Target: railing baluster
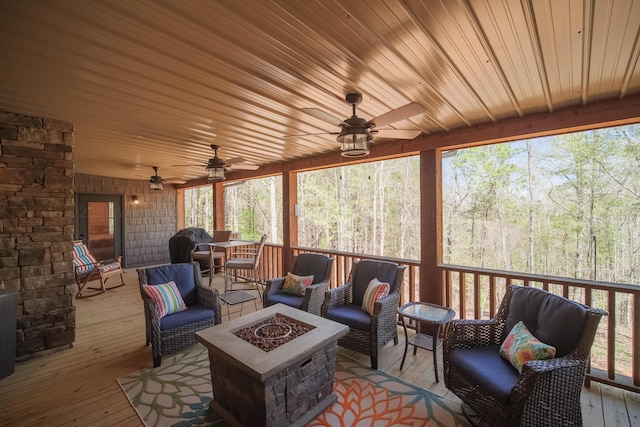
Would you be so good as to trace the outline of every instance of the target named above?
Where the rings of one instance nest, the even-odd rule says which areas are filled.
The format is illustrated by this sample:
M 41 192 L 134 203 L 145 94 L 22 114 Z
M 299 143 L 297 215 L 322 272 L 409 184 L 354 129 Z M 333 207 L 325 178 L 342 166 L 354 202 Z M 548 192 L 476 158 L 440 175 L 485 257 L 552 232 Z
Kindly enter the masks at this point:
M 476 319 L 482 318 L 481 306 L 480 299 L 481 301 L 480 278 L 480 274 L 473 274 L 474 300 L 474 315 Z
M 640 310 L 640 293 L 633 294 L 632 303 L 632 321 L 633 325 L 632 330 L 632 348 L 634 349 L 632 353 L 632 365 L 633 385 L 640 387 L 640 354 L 638 354 L 638 348 L 640 348 L 640 313 L 637 311 Z
M 460 312 L 460 319 L 467 319 L 466 306 L 466 279 L 465 274 L 462 270 L 459 274 L 459 278 Z
M 496 277 L 493 275 L 489 275 L 489 304 L 490 318 L 494 317 L 496 313 Z
M 607 321 L 607 339 L 608 365 L 607 369 L 609 378 L 614 380 L 615 376 L 615 325 L 616 319 L 615 292 L 610 291 L 608 294 L 608 311 L 609 313 Z

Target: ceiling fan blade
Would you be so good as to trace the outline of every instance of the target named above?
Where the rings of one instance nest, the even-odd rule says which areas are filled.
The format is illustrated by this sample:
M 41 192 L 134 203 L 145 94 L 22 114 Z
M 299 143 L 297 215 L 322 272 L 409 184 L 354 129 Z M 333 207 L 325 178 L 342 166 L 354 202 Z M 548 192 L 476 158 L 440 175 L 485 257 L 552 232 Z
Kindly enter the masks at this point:
M 173 168 L 176 167 L 189 167 L 198 168 L 202 168 L 208 166 L 205 164 L 184 164 L 180 165 L 170 165 L 169 167 Z
M 188 181 L 178 178 L 168 178 L 163 180 L 163 183 L 177 185 L 184 184 Z
M 302 137 L 310 136 L 323 135 L 337 135 L 340 133 L 338 132 L 322 132 L 318 133 L 308 133 L 302 134 L 288 135 L 284 135 L 283 138 Z
M 412 117 L 425 111 L 425 107 L 416 102 L 412 102 L 401 107 L 394 109 L 383 114 L 371 120 L 367 123 L 374 123 L 376 127 L 383 126 Z
M 237 170 L 255 170 L 260 169 L 258 165 L 249 164 L 236 163 L 236 164 L 229 165 L 226 169 L 230 171 Z
M 319 119 L 334 125 L 337 126 L 344 125 L 348 125 L 344 121 L 324 111 L 317 108 L 302 108 L 301 110 Z
M 240 163 L 245 163 L 248 161 L 242 157 L 236 157 L 234 158 L 233 158 L 225 160 L 225 164 L 228 165 L 232 165 Z
M 413 139 L 419 136 L 422 132 L 419 130 L 408 130 L 386 129 L 380 129 L 370 131 L 376 135 L 376 136 L 384 138 L 395 139 Z

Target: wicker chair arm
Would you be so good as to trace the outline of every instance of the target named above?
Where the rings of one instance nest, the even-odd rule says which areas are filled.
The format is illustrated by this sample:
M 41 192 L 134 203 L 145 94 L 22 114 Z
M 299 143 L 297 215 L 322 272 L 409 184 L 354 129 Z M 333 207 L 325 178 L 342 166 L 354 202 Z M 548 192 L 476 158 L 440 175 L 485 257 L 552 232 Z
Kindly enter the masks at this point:
M 310 291 L 313 292 L 317 289 L 324 289 L 323 293 L 327 291 L 329 286 L 329 279 L 325 281 L 316 283 L 306 287 L 305 293 Z
M 218 290 L 213 288 L 209 288 L 202 286 L 197 286 L 198 296 L 198 302 L 205 307 L 213 309 L 215 318 L 215 324 L 221 324 L 221 307 Z
M 545 360 L 536 360 L 525 363 L 520 378 L 512 390 L 510 400 L 510 418 L 513 423 L 520 425 L 525 405 L 529 405 L 525 415 L 527 419 L 525 425 L 540 425 L 547 424 L 553 419 L 554 405 L 563 405 L 564 395 L 569 390 L 580 390 L 586 370 L 586 361 L 569 357 L 569 356 Z
M 329 290 L 325 292 L 324 300 L 321 310 L 323 317 L 329 309 L 338 307 L 346 304 L 347 295 L 350 287 L 350 285 L 344 285 L 339 287 Z
M 281 290 L 285 280 L 285 277 L 281 277 L 279 278 L 274 278 L 267 280 L 264 292 L 264 295 L 267 296 L 272 295 L 277 293 Z
M 452 349 L 463 348 L 470 348 L 481 347 L 500 344 L 501 335 L 505 324 L 494 319 L 486 320 L 469 320 L 463 319 L 461 320 L 454 320 L 450 322 L 446 330 L 443 346 L 445 353 Z
M 151 329 L 150 331 L 152 335 L 152 340 L 156 339 L 159 343 L 161 331 L 160 328 L 160 323 L 161 317 L 159 311 L 158 306 L 154 300 L 142 292 L 143 303 L 145 308 L 145 313 L 148 317 L 147 321 L 148 321 Z
M 306 287 L 305 292 L 303 296 L 303 300 L 302 307 L 307 311 L 315 314 L 320 315 L 322 306 L 325 296 L 325 295 L 329 288 L 329 280 L 326 280 Z
M 329 289 L 329 280 L 326 281 L 320 282 L 306 287 L 304 296 L 306 300 L 307 299 L 314 297 L 322 300 Z
M 394 292 L 378 300 L 374 304 L 374 309 L 371 317 L 378 318 L 392 316 L 397 316 L 397 309 L 399 305 L 400 295 L 398 292 Z

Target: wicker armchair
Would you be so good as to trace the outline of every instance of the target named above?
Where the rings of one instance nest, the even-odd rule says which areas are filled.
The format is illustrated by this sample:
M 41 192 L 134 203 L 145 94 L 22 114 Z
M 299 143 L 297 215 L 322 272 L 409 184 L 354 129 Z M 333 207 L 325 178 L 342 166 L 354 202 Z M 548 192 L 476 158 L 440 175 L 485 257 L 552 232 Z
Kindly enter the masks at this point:
M 379 351 L 392 339 L 397 346 L 398 341 L 397 328 L 397 309 L 399 305 L 401 285 L 406 267 L 391 262 L 367 260 L 363 260 L 353 264 L 348 281 L 345 285 L 326 292 L 324 301 L 321 308 L 321 316 L 349 326 L 350 330 L 348 334 L 337 341 L 340 346 L 371 356 L 371 368 L 377 369 Z M 371 316 L 361 308 L 364 294 L 370 281 L 375 278 L 390 285 L 390 291 L 389 295 L 377 301 Z
M 507 426 L 536 426 L 543 425 L 566 426 L 582 426 L 580 395 L 586 373 L 590 351 L 599 321 L 606 312 L 577 303 L 537 288 L 511 285 L 508 289 L 495 317 L 489 320 L 454 320 L 448 326 L 443 345 L 445 385 L 481 417 L 486 425 Z M 499 355 L 499 347 L 515 324 L 523 322 L 534 336 L 544 343 L 554 346 L 557 351 L 554 359 L 530 361 L 524 364 L 521 374 L 506 360 Z
M 304 295 L 300 296 L 290 294 L 282 292 L 285 277 L 271 279 L 267 281 L 263 299 L 265 307 L 280 303 L 306 311 L 319 316 L 325 293 L 329 288 L 330 278 L 334 259 L 330 258 L 325 255 L 310 253 L 302 253 L 295 258 L 292 267 L 292 273 L 301 276 L 305 276 L 314 275 L 313 281 L 311 286 L 306 287 Z
M 195 343 L 195 332 L 221 323 L 221 312 L 219 296 L 217 289 L 203 287 L 199 265 L 194 262 L 164 265 L 156 267 L 137 269 L 141 294 L 144 304 L 147 346 L 151 342 L 154 367 L 160 366 L 162 355 L 184 348 Z M 170 281 L 174 281 L 187 307 L 186 310 L 160 317 L 157 304 L 143 289 L 143 285 L 166 283 Z

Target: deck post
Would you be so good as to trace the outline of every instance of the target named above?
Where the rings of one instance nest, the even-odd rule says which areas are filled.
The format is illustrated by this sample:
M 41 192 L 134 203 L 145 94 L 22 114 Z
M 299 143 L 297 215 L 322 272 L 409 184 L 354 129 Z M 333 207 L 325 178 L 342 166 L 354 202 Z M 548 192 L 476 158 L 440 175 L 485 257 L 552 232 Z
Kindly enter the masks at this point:
M 442 280 L 442 276 L 439 272 L 438 266 L 442 261 L 442 214 L 441 151 L 434 149 L 420 152 L 420 210 L 421 214 L 420 223 L 421 252 L 419 293 L 418 297 L 420 301 L 444 305 L 445 304 Z

